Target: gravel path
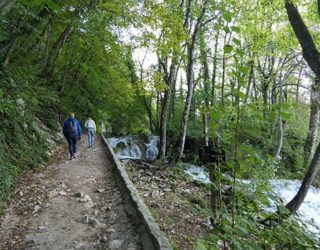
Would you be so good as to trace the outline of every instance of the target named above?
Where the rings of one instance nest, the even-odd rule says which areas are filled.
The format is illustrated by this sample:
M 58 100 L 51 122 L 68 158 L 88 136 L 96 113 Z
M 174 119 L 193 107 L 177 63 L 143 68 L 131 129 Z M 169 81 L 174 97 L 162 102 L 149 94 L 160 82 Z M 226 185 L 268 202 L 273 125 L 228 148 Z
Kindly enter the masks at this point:
M 12 197 L 4 215 L 0 219 L 0 249 L 126 249 L 130 250 L 141 249 L 136 229 L 130 222 L 125 213 L 121 195 L 116 185 L 112 171 L 112 166 L 107 158 L 104 146 L 99 139 L 93 148 L 86 148 L 86 143 L 83 139 L 79 147 L 78 157 L 74 160 L 68 160 L 66 145 L 56 153 L 56 162 L 49 164 L 46 168 L 24 175 L 19 182 L 15 193 Z

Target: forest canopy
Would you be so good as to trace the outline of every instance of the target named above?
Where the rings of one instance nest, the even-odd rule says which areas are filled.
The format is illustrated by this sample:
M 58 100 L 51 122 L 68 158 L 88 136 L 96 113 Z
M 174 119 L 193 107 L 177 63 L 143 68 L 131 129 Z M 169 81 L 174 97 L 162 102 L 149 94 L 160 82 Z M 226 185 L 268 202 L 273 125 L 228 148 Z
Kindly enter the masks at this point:
M 198 149 L 189 145 L 208 145 L 209 141 L 216 141 L 227 153 L 227 165 L 233 178 L 258 179 L 281 178 L 302 179 L 307 188 L 312 184 L 319 186 L 320 180 L 317 171 L 320 160 L 320 150 L 318 133 L 320 86 L 320 58 L 318 49 L 320 43 L 318 2 L 309 0 L 280 0 L 268 1 L 250 0 L 202 1 L 186 0 L 141 1 L 135 0 L 91 0 L 87 1 L 67 0 L 0 0 L 0 200 L 5 198 L 16 177 L 21 171 L 38 167 L 47 160 L 48 136 L 39 127 L 59 131 L 62 121 L 70 111 L 74 111 L 81 122 L 89 115 L 114 135 L 141 134 L 146 135 L 155 134 L 160 137 L 158 164 L 169 163 L 173 166 L 182 161 L 199 162 Z M 301 190 L 302 194 L 286 207 L 292 212 L 296 211 L 307 190 Z

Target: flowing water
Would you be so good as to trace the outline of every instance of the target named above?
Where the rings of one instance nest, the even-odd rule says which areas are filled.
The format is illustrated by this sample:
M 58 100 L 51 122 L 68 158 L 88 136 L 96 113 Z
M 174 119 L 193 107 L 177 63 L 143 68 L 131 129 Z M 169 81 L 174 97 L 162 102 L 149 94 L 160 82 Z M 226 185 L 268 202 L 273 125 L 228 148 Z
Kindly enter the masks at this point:
M 155 136 L 149 136 L 145 141 L 139 137 L 135 136 L 128 136 L 124 137 L 117 137 L 107 138 L 117 156 L 119 160 L 132 159 L 138 159 L 155 160 L 158 155 L 158 145 L 159 137 Z M 298 212 L 299 217 L 305 222 L 311 225 L 309 229 L 320 236 L 320 189 L 313 187 L 311 187 L 305 199 Z M 273 193 L 282 199 L 285 204 L 289 202 L 297 192 L 301 184 L 301 182 L 297 180 L 284 180 L 276 179 L 270 181 Z M 194 179 L 204 183 L 210 183 L 208 172 L 202 167 L 188 164 L 185 172 L 188 174 Z M 276 211 L 278 203 L 270 197 L 269 201 L 270 205 L 269 207 L 262 207 L 265 211 L 272 212 Z M 243 183 L 250 183 L 250 181 L 240 181 Z
M 320 236 L 320 188 L 310 187 L 309 191 L 303 203 L 298 211 L 298 216 L 305 222 L 309 225 L 308 228 L 313 232 Z M 286 204 L 295 196 L 299 189 L 301 185 L 301 181 L 297 180 L 289 180 L 275 179 L 270 181 L 271 186 L 274 194 L 279 197 L 283 200 L 284 204 Z M 205 183 L 210 183 L 208 172 L 202 167 L 194 165 L 188 165 L 185 171 L 188 174 L 195 180 Z M 263 207 L 264 210 L 270 212 L 275 212 L 277 209 L 277 202 L 271 199 L 269 200 L 270 206 L 268 207 Z M 250 184 L 250 181 L 242 181 L 242 183 Z
M 159 138 L 156 136 L 152 135 L 148 137 L 146 143 L 140 138 L 136 136 L 114 137 L 108 138 L 108 141 L 112 147 L 116 155 L 120 160 L 131 159 L 138 159 L 155 160 L 158 155 L 158 148 L 157 146 Z

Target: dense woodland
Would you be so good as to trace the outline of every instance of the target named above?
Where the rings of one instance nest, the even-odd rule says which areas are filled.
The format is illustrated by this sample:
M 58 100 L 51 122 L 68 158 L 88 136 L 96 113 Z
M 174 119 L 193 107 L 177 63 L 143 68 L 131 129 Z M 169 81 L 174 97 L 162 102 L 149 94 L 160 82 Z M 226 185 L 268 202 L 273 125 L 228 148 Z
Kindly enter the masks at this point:
M 81 122 L 90 115 L 115 135 L 138 134 L 155 134 L 160 136 L 159 154 L 157 163 L 177 167 L 181 161 L 198 162 L 198 156 L 195 144 L 207 145 L 210 140 L 218 141 L 227 153 L 227 171 L 232 186 L 238 178 L 261 180 L 258 199 L 266 199 L 263 191 L 269 187 L 263 180 L 274 178 L 305 179 L 297 196 L 287 206 L 288 212 L 284 208 L 279 210 L 282 219 L 271 219 L 271 230 L 263 230 L 264 224 L 257 223 L 258 217 L 253 213 L 254 205 L 233 190 L 231 206 L 219 211 L 217 232 L 208 240 L 199 242 L 199 249 L 205 249 L 206 242 L 229 242 L 233 248 L 239 249 L 243 246 L 266 249 L 272 246 L 282 249 L 290 249 L 297 246 L 315 248 L 316 241 L 296 222 L 288 218 L 288 213 L 295 213 L 299 207 L 310 185 L 320 186 L 320 178 L 316 175 L 320 159 L 320 147 L 318 133 L 320 92 L 319 17 L 317 1 L 311 0 L 236 1 L 192 0 L 141 1 L 135 0 L 67 0 L 0 0 L 0 199 L 5 200 L 17 176 L 23 171 L 41 166 L 48 158 L 48 131 L 59 131 L 61 122 L 71 110 Z

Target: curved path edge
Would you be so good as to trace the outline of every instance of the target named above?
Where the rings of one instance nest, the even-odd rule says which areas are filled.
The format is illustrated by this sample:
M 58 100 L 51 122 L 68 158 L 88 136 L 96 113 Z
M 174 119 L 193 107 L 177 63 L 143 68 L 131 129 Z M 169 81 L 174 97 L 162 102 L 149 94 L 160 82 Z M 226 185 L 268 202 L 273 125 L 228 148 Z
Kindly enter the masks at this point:
M 113 150 L 106 137 L 102 134 L 103 141 L 105 142 L 110 159 L 114 164 L 116 168 L 116 171 L 120 181 L 120 188 L 123 193 L 124 198 L 129 202 L 126 202 L 126 211 L 132 218 L 137 224 L 142 222 L 144 224 L 140 228 L 142 237 L 141 241 L 144 249 L 149 249 L 172 250 L 173 248 L 169 241 L 164 234 L 160 229 L 158 225 L 152 216 L 151 213 L 140 197 L 137 190 L 132 182 L 129 178 L 126 172 L 121 163 L 116 156 Z

